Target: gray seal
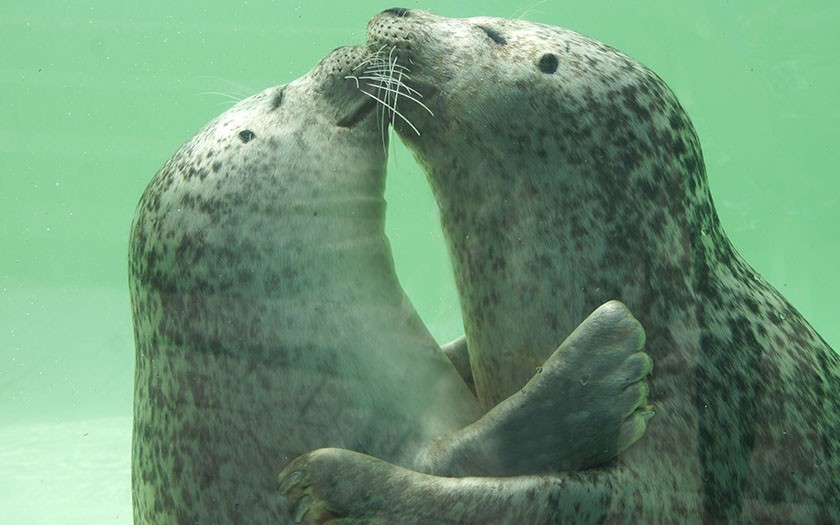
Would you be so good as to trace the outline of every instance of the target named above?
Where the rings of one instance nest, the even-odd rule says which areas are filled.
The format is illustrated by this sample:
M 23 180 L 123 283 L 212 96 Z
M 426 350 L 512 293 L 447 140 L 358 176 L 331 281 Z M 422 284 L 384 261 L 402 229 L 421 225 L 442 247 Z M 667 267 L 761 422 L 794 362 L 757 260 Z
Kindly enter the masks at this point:
M 280 495 L 278 473 L 293 458 L 315 448 L 334 447 L 368 454 L 396 464 L 441 475 L 460 473 L 515 474 L 546 464 L 578 469 L 608 460 L 642 436 L 650 359 L 640 351 L 644 336 L 640 326 L 624 307 L 613 302 L 598 310 L 592 322 L 583 325 L 530 382 L 527 391 L 515 393 L 484 416 L 475 397 L 425 327 L 398 283 L 384 227 L 385 152 L 380 131 L 377 101 L 359 88 L 353 71 L 369 57 L 366 48 L 348 46 L 330 53 L 303 78 L 245 99 L 207 125 L 177 151 L 152 180 L 139 202 L 130 233 L 129 274 L 136 345 L 136 361 L 132 474 L 135 523 L 288 523 L 303 512 Z M 576 369 L 594 361 L 592 386 L 578 385 Z M 585 402 L 561 398 L 568 386 L 593 393 Z M 598 414 L 591 425 L 573 425 L 582 412 Z
M 475 480 L 422 478 L 404 470 L 367 467 L 364 458 L 335 454 L 314 455 L 296 466 L 314 487 L 323 487 L 330 464 L 346 462 L 368 475 L 352 500 L 364 499 L 363 491 L 375 490 L 376 511 L 364 510 L 371 522 L 549 523 L 719 523 L 839 523 L 840 515 L 840 359 L 787 300 L 740 257 L 721 228 L 707 183 L 700 143 L 688 116 L 664 81 L 636 60 L 598 41 L 568 30 L 523 21 L 492 18 L 448 19 L 417 10 L 390 9 L 369 22 L 369 45 L 388 50 L 406 69 L 415 102 L 403 97 L 394 126 L 426 171 L 439 206 L 459 290 L 476 390 L 485 407 L 521 387 L 531 368 L 551 353 L 553 340 L 573 327 L 588 311 L 608 298 L 618 298 L 636 312 L 648 335 L 647 348 L 658 368 L 649 382 L 657 413 L 645 439 L 617 459 L 616 466 L 572 475 Z M 425 497 L 404 504 L 380 489 L 382 477 L 428 488 Z M 310 488 L 307 492 L 342 506 L 347 496 Z M 342 515 L 359 519 L 358 503 Z

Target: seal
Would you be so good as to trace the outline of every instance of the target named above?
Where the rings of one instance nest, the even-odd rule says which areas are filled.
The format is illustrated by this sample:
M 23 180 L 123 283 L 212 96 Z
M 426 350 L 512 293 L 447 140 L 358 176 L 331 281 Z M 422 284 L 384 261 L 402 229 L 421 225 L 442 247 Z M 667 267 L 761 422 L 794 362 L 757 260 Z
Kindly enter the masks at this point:
M 373 18 L 367 31 L 370 46 L 388 49 L 405 66 L 418 103 L 403 97 L 395 128 L 425 170 L 437 200 L 457 280 L 476 389 L 484 407 L 522 386 L 530 369 L 552 351 L 552 341 L 607 298 L 618 298 L 637 313 L 648 334 L 647 348 L 658 368 L 649 385 L 658 414 L 645 439 L 618 458 L 615 467 L 568 476 L 473 480 L 431 478 L 336 453 L 315 454 L 291 466 L 309 482 L 307 496 L 325 499 L 352 519 L 359 508 L 325 489 L 330 464 L 346 462 L 370 478 L 357 479 L 356 503 L 368 489 L 376 493 L 377 511 L 363 508 L 373 522 L 550 523 L 570 522 L 675 523 L 840 523 L 840 358 L 785 299 L 739 256 L 720 225 L 708 186 L 699 139 L 684 109 L 664 82 L 644 65 L 605 44 L 572 31 L 524 21 L 490 18 L 451 19 L 416 10 L 390 9 Z M 384 477 L 391 483 L 426 487 L 425 498 L 404 503 L 382 490 Z
M 423 324 L 399 285 L 384 228 L 385 151 L 382 147 L 377 100 L 360 90 L 353 70 L 370 58 L 365 47 L 346 47 L 330 53 L 304 77 L 243 100 L 211 122 L 181 147 L 155 176 L 141 198 L 132 226 L 129 250 L 129 276 L 136 346 L 136 362 L 132 467 L 134 514 L 136 523 L 286 523 L 300 513 L 279 493 L 277 474 L 293 457 L 315 448 L 333 447 L 367 453 L 389 462 L 442 475 L 476 472 L 495 474 L 518 473 L 547 464 L 578 468 L 606 461 L 638 439 L 643 432 L 649 358 L 640 352 L 644 332 L 626 308 L 613 302 L 601 308 L 568 339 L 522 392 L 517 392 L 484 416 L 475 398 Z M 580 385 L 577 369 L 593 362 L 593 385 Z M 588 402 L 564 402 L 563 391 L 591 391 Z M 584 412 L 597 414 L 590 425 L 572 425 Z

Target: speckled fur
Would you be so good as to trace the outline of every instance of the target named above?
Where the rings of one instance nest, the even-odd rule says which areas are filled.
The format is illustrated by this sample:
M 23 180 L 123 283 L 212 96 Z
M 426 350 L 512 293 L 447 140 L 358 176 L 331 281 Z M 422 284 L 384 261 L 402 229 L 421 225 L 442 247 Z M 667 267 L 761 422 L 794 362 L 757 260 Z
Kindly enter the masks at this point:
M 137 350 L 132 477 L 136 523 L 285 523 L 309 509 L 313 499 L 281 497 L 293 488 L 307 490 L 306 480 L 293 472 L 280 483 L 276 476 L 293 457 L 328 446 L 355 459 L 357 450 L 396 464 L 440 475 L 532 473 L 554 465 L 569 469 L 602 464 L 639 439 L 644 432 L 650 358 L 641 351 L 644 331 L 625 306 L 612 301 L 587 319 L 524 388 L 483 416 L 477 400 L 423 325 L 398 283 L 384 229 L 384 150 L 379 126 L 384 120 L 351 76 L 362 72 L 354 66 L 373 56 L 359 47 L 338 49 L 323 59 L 306 77 L 245 99 L 205 127 L 170 159 L 149 185 L 137 209 L 130 242 L 129 271 Z M 345 465 L 330 466 L 326 474 L 340 477 L 339 484 L 353 483 Z M 590 369 L 590 382 L 580 383 L 577 371 L 582 365 Z M 559 391 L 583 393 L 558 400 Z
M 366 53 L 363 48 L 342 48 L 328 55 L 306 77 L 243 100 L 209 124 L 179 149 L 156 175 L 141 198 L 131 229 L 129 269 L 136 347 L 133 461 L 134 518 L 136 523 L 291 523 L 293 511 L 279 493 L 277 475 L 293 457 L 317 447 L 345 447 L 404 464 L 416 455 L 420 444 L 465 426 L 480 415 L 478 404 L 426 329 L 399 286 L 383 229 L 385 158 L 375 110 L 353 126 L 341 125 L 368 101 L 347 76 Z
M 522 385 L 559 339 L 596 306 L 611 298 L 625 302 L 645 326 L 656 369 L 651 379 L 651 399 L 658 411 L 645 437 L 610 468 L 557 477 L 502 479 L 433 479 L 379 466 L 355 485 L 377 492 L 362 509 L 357 494 L 345 514 L 374 522 L 545 523 L 840 523 L 840 358 L 787 301 L 737 254 L 721 227 L 708 188 L 699 140 L 685 111 L 662 80 L 643 65 L 607 45 L 571 31 L 522 21 L 489 18 L 449 19 L 416 10 L 391 9 L 372 19 L 368 34 L 371 47 L 393 46 L 435 117 L 405 99 L 399 110 L 420 130 L 420 136 L 398 122 L 396 128 L 426 170 L 439 204 L 459 288 L 475 383 L 484 406 L 490 406 Z M 396 480 L 424 494 L 406 501 L 384 488 Z M 328 453 L 312 461 L 333 461 Z

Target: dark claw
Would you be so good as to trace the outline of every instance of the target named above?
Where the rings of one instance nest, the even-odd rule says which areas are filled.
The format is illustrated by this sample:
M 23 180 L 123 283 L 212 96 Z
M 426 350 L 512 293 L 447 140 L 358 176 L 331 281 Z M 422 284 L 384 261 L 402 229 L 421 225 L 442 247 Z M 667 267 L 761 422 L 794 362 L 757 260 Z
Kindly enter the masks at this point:
M 283 478 L 280 483 L 280 491 L 282 495 L 287 495 L 289 491 L 293 488 L 303 479 L 304 475 L 303 471 L 294 471 Z
M 293 518 L 296 523 L 301 523 L 305 515 L 308 511 L 311 503 L 311 498 L 308 496 L 303 496 L 299 501 L 295 509 Z

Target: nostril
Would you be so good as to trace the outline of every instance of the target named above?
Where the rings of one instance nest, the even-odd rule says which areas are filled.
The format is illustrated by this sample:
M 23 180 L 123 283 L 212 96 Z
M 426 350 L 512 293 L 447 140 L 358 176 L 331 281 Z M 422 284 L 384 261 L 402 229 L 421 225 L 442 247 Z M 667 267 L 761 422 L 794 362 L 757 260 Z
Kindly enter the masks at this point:
M 382 12 L 382 14 L 391 14 L 400 17 L 405 17 L 409 15 L 410 11 L 409 9 L 396 7 L 394 8 L 387 9 Z

